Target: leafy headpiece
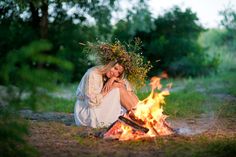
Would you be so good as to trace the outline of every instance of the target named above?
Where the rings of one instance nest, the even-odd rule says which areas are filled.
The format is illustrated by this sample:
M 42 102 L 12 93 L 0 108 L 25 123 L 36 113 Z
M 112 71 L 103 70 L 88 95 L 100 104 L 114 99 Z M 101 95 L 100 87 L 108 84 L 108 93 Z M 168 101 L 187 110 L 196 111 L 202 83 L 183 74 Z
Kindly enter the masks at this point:
M 97 62 L 97 64 L 107 64 L 112 61 L 115 61 L 120 64 L 124 66 L 125 70 L 125 74 L 130 83 L 136 88 L 140 88 L 141 87 L 145 84 L 145 80 L 148 72 L 151 68 L 152 67 L 149 61 L 145 63 L 144 57 L 139 53 L 138 52 L 140 49 L 140 40 L 136 40 L 133 45 L 129 44 L 123 45 L 118 41 L 114 43 L 88 43 L 85 49 L 84 50 L 89 56 L 91 59 L 91 56 L 96 58 Z

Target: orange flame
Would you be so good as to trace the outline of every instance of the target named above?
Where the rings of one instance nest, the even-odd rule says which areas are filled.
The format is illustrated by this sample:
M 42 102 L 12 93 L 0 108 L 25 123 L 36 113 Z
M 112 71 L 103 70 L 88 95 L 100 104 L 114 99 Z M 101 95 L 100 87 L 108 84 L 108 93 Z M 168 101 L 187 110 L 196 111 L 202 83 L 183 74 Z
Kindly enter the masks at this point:
M 160 83 L 161 78 L 166 78 L 168 74 L 162 74 L 161 77 L 153 77 L 150 82 L 151 90 L 151 92 L 149 96 L 143 100 L 138 102 L 138 103 L 135 110 L 134 111 L 135 117 L 139 118 L 140 120 L 144 122 L 143 126 L 149 129 L 149 130 L 146 134 L 135 131 L 129 126 L 122 123 L 120 123 L 121 133 L 120 137 L 119 135 L 119 140 L 140 139 L 138 138 L 149 137 L 160 136 L 165 135 L 169 135 L 173 133 L 172 129 L 171 129 L 166 121 L 167 116 L 163 114 L 163 106 L 165 103 L 165 96 L 169 95 L 169 88 L 170 90 L 172 84 L 168 84 L 166 89 L 162 89 L 161 81 Z M 155 91 L 156 88 L 159 92 Z

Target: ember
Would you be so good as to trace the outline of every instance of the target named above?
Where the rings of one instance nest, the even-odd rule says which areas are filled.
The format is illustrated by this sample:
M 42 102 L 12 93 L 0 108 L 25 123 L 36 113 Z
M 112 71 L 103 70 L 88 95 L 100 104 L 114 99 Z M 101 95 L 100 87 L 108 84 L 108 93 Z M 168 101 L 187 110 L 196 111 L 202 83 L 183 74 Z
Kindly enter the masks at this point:
M 142 138 L 160 136 L 173 134 L 174 132 L 172 128 L 170 126 L 166 121 L 167 116 L 163 114 L 163 106 L 166 102 L 164 100 L 165 96 L 169 95 L 169 89 L 171 88 L 171 84 L 167 85 L 167 88 L 163 89 L 162 90 L 162 86 L 160 82 L 161 78 L 162 78 L 167 75 L 161 75 L 162 77 L 153 77 L 151 80 L 150 84 L 151 88 L 151 92 L 149 96 L 145 99 L 141 101 L 137 104 L 137 108 L 134 110 L 134 114 L 135 115 L 131 116 L 127 114 L 120 116 L 118 120 L 109 127 L 107 131 L 103 136 L 106 139 L 130 140 L 133 140 Z

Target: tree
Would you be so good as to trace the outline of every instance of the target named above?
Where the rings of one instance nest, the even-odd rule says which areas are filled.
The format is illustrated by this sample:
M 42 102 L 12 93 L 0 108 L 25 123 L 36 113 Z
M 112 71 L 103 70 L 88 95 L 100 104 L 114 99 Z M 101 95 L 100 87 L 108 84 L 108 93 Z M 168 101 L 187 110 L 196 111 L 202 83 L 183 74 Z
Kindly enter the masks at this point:
M 189 9 L 183 11 L 178 7 L 176 6 L 169 11 L 157 17 L 154 21 L 155 29 L 148 33 L 144 32 L 141 32 L 137 35 L 143 40 L 144 46 L 144 55 L 149 59 L 150 59 L 154 67 L 152 71 L 152 75 L 156 75 L 159 70 L 165 70 L 169 73 L 173 75 L 195 75 L 207 73 L 209 70 L 207 66 L 211 67 L 211 63 L 207 61 L 207 58 L 204 53 L 204 49 L 198 44 L 197 40 L 200 33 L 204 30 L 202 26 L 199 25 L 197 15 Z
M 133 8 L 129 10 L 125 19 L 122 19 L 117 22 L 113 31 L 113 36 L 121 41 L 125 41 L 127 42 L 131 41 L 136 37 L 134 36 L 138 36 L 139 32 L 143 32 L 147 33 L 151 32 L 154 27 L 153 20 L 151 13 L 148 9 L 148 7 L 145 1 L 140 0 Z
M 221 11 L 220 10 L 220 15 L 224 18 L 221 20 L 221 24 L 226 31 L 225 32 L 222 39 L 222 43 L 226 45 L 229 49 L 232 52 L 236 50 L 236 11 L 231 7 L 233 6 L 228 6 L 227 8 Z
M 2 52 L 0 55 L 0 61 L 4 62 L 6 60 L 6 56 L 11 50 L 19 48 L 32 42 L 32 40 L 47 39 L 53 44 L 53 48 L 49 51 L 47 53 L 61 59 L 66 59 L 73 62 L 76 67 L 71 75 L 64 71 L 60 72 L 67 77 L 68 75 L 67 81 L 78 81 L 89 65 L 85 56 L 81 53 L 83 47 L 78 43 L 84 43 L 88 41 L 103 40 L 110 40 L 111 28 L 110 20 L 112 9 L 116 7 L 115 0 L 91 0 L 93 1 L 86 0 L 82 1 L 78 0 L 69 1 L 71 0 L 28 0 L 30 1 L 18 0 L 16 1 L 8 0 L 0 3 L 0 9 L 3 13 L 0 17 L 0 49 Z M 95 21 L 94 25 L 89 21 Z

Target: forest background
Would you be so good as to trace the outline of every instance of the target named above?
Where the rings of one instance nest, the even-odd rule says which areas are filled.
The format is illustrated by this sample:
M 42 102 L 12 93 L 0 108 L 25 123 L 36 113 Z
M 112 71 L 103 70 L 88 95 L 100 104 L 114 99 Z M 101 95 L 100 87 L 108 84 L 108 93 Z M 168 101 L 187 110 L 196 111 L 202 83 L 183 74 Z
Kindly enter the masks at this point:
M 183 10 L 178 5 L 166 10 L 160 15 L 153 17 L 147 5 L 147 0 L 140 0 L 135 3 L 132 8 L 127 11 L 127 15 L 113 24 L 111 22 L 112 14 L 121 10 L 118 0 L 31 0 L 27 1 L 21 0 L 6 0 L 0 2 L 0 70 L 1 100 L 0 104 L 1 108 L 0 112 L 1 128 L 0 134 L 2 151 L 8 155 L 15 152 L 27 153 L 26 149 L 27 145 L 23 137 L 27 132 L 27 127 L 19 121 L 17 112 L 23 108 L 30 108 L 37 111 L 38 106 L 51 102 L 61 104 L 66 102 L 62 99 L 54 101 L 50 94 L 58 89 L 58 87 L 63 88 L 77 84 L 88 68 L 94 65 L 83 52 L 83 43 L 100 41 L 113 42 L 118 40 L 124 43 L 129 43 L 138 38 L 142 41 L 141 51 L 146 60 L 150 60 L 153 67 L 149 73 L 148 77 L 156 76 L 165 70 L 173 79 L 188 79 L 214 77 L 221 76 L 222 73 L 228 76 L 236 71 L 235 53 L 236 51 L 236 10 L 229 6 L 218 13 L 222 18 L 219 28 L 205 28 L 200 23 L 197 14 L 189 8 Z M 62 112 L 73 112 L 73 102 L 69 109 L 66 107 L 58 109 Z M 19 143 L 23 144 L 24 150 L 17 146 Z M 231 89 L 231 93 L 236 94 L 235 90 Z

